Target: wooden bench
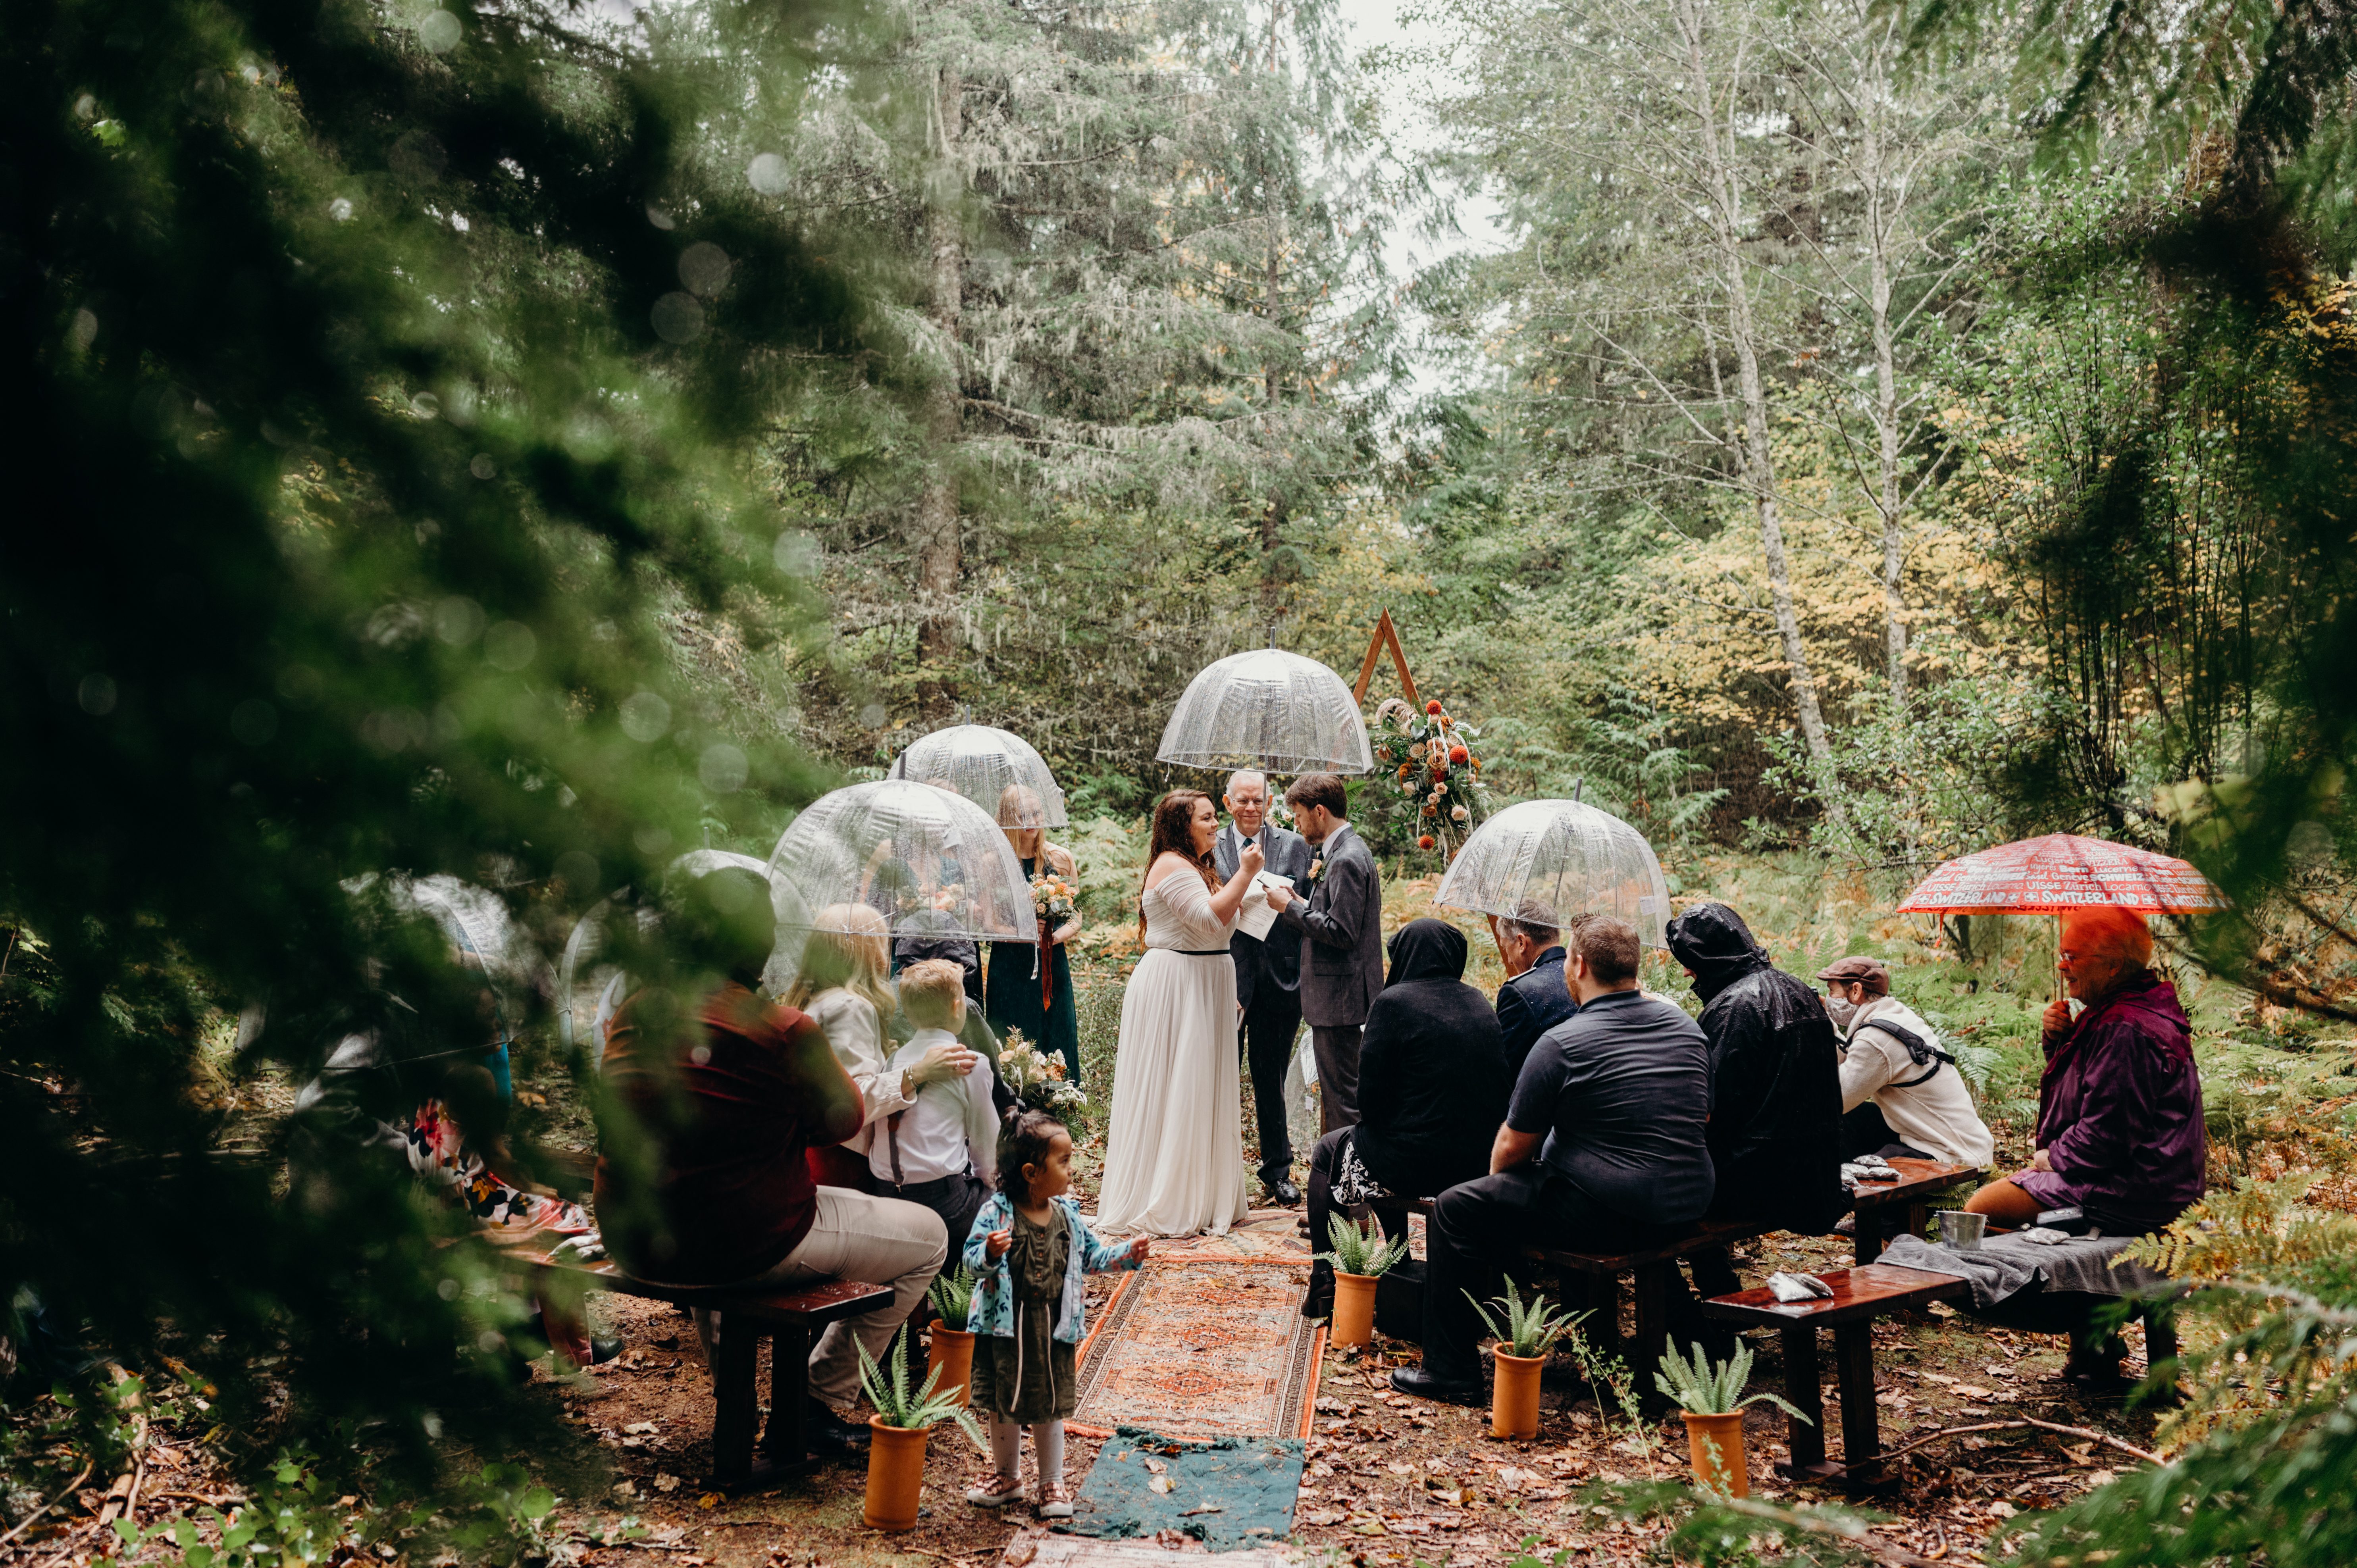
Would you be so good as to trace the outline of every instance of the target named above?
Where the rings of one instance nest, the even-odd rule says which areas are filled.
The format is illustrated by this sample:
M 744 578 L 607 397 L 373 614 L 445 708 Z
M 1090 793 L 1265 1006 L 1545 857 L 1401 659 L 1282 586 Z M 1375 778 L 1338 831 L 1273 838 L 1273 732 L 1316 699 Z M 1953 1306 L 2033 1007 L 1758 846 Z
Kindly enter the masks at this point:
M 1892 1157 L 1886 1162 L 1902 1174 L 1897 1182 L 1863 1184 L 1852 1194 L 1855 1237 L 1854 1259 L 1858 1264 L 1871 1263 L 1898 1234 L 1923 1235 L 1930 1219 L 1930 1201 L 1958 1183 L 1979 1181 L 1986 1174 L 1985 1167 L 1905 1157 Z
M 1764 1221 L 1700 1221 L 1691 1232 L 1667 1244 L 1621 1254 L 1597 1254 L 1533 1247 L 1523 1249 L 1523 1257 L 1555 1269 L 1566 1306 L 1589 1312 L 1579 1331 L 1602 1357 L 1624 1355 L 1620 1331 L 1621 1277 L 1631 1277 L 1634 1294 L 1634 1335 L 1627 1351 L 1628 1364 L 1649 1407 L 1660 1399 L 1650 1378 L 1669 1343 L 1668 1305 L 1677 1287 L 1677 1259 L 1691 1253 L 1734 1245 L 1771 1232 L 1779 1228 Z
M 759 1341 L 772 1339 L 770 1420 L 759 1446 L 773 1469 L 761 1481 L 803 1473 L 813 1466 L 804 1433 L 809 1359 L 815 1334 L 827 1326 L 890 1305 L 894 1294 L 888 1287 L 829 1279 L 770 1290 L 673 1286 L 639 1280 L 623 1273 L 609 1261 L 550 1263 L 536 1254 L 509 1254 L 519 1262 L 551 1270 L 589 1287 L 716 1313 L 710 1359 L 715 1392 L 711 1480 L 714 1489 L 731 1492 L 755 1483 L 754 1455 L 759 1412 L 757 1380 Z
M 1787 1399 L 1810 1420 L 1790 1420 L 1790 1462 L 1781 1468 L 1798 1479 L 1838 1479 L 1857 1489 L 1871 1489 L 1883 1484 L 1871 1336 L 1875 1317 L 1968 1294 L 1969 1283 L 1959 1276 L 1870 1262 L 1820 1276 L 1834 1292 L 1832 1298 L 1782 1304 L 1764 1286 L 1707 1300 L 1701 1308 L 1707 1316 L 1749 1326 L 1774 1326 L 1781 1336 Z M 1820 1328 L 1832 1328 L 1844 1432 L 1844 1463 L 1835 1466 L 1826 1460 L 1817 1333 Z

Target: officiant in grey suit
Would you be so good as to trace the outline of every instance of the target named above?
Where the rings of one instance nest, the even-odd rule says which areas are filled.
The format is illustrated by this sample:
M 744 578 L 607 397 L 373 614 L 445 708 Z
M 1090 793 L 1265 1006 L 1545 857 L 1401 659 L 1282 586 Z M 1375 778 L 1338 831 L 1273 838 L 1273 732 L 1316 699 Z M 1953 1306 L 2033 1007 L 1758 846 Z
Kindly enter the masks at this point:
M 1240 1012 L 1240 1032 L 1254 1087 L 1262 1182 L 1273 1202 L 1287 1208 L 1301 1201 L 1301 1194 L 1289 1176 L 1295 1153 L 1290 1146 L 1284 1085 L 1303 1014 L 1300 998 L 1300 934 L 1281 922 L 1271 927 L 1265 940 L 1239 931 L 1231 940 Z M 1222 879 L 1234 875 L 1244 845 L 1259 841 L 1268 873 L 1307 886 L 1313 853 L 1303 837 L 1268 822 L 1269 784 L 1264 773 L 1246 769 L 1231 775 L 1223 799 L 1232 820 L 1215 838 L 1214 863 Z
M 1316 853 L 1307 898 L 1275 890 L 1270 897 L 1281 921 L 1299 932 L 1307 945 L 1300 985 L 1302 1012 L 1310 1027 L 1321 1089 L 1324 1132 L 1357 1125 L 1360 1034 L 1372 1004 L 1384 984 L 1384 961 L 1380 875 L 1372 855 L 1348 822 L 1344 782 L 1339 776 L 1319 772 L 1298 777 L 1285 793 L 1297 830 Z

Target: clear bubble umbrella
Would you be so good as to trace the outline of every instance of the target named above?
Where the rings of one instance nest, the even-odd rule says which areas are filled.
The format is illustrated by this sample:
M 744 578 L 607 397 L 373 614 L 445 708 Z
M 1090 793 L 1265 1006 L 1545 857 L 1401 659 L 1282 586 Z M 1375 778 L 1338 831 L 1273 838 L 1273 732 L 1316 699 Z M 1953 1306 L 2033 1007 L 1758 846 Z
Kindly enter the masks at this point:
M 602 1048 L 605 1028 L 631 985 L 626 973 L 606 956 L 608 922 L 615 916 L 615 897 L 609 895 L 583 916 L 571 933 L 556 969 L 557 1012 L 560 1035 L 565 1044 Z M 761 990 L 772 999 L 782 995 L 795 979 L 809 925 L 808 912 L 793 886 L 757 857 L 723 850 L 697 849 L 677 857 L 665 871 L 670 885 L 732 866 L 767 877 L 778 929 L 777 941 L 763 972 Z M 641 933 L 653 929 L 654 911 L 640 908 Z
M 791 883 L 809 910 L 808 929 L 856 931 L 848 911 L 863 906 L 881 913 L 895 929 L 919 911 L 931 911 L 920 923 L 929 936 L 959 935 L 980 940 L 1037 941 L 1038 929 L 1029 883 L 1013 849 L 993 816 L 962 795 L 939 787 L 901 779 L 886 779 L 832 791 L 806 809 L 782 835 L 768 866 Z
M 1061 828 L 1069 823 L 1063 794 L 1044 760 L 1030 744 L 1007 730 L 968 723 L 936 731 L 913 742 L 893 760 L 888 777 L 936 785 L 965 797 L 1001 824 L 1027 828 Z
M 1193 679 L 1172 713 L 1156 756 L 1159 761 L 1206 768 L 1255 768 L 1285 774 L 1321 771 L 1361 775 L 1372 769 L 1372 751 L 1365 725 L 1349 685 L 1328 666 L 1300 655 L 1270 647 L 1232 655 L 1209 665 Z
M 1433 898 L 1436 905 L 1500 916 L 1512 915 L 1524 900 L 1534 900 L 1551 909 L 1559 922 L 1579 913 L 1608 913 L 1630 921 L 1646 944 L 1663 949 L 1669 904 L 1666 884 L 1654 853 L 1643 836 L 1627 822 L 1598 808 L 1573 800 L 1542 800 L 1520 802 L 1494 814 L 1478 827 L 1451 864 Z
M 391 875 L 385 885 L 386 900 L 396 911 L 430 918 L 444 932 L 458 953 L 479 964 L 503 999 L 513 1000 L 523 991 L 544 991 L 549 974 L 539 950 L 514 920 L 503 900 L 495 894 L 444 873 L 423 877 Z M 364 880 L 351 885 L 356 892 L 366 886 Z

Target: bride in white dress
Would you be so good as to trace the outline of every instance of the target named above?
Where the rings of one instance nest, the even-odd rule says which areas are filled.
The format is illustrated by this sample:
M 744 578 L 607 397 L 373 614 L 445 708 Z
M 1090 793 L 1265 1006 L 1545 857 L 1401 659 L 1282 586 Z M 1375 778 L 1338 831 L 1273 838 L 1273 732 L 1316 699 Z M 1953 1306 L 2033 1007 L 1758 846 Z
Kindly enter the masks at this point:
M 1098 1221 L 1103 1229 L 1168 1236 L 1226 1233 L 1247 1211 L 1242 1132 L 1235 975 L 1228 946 L 1237 911 L 1265 858 L 1256 843 L 1244 850 L 1235 875 L 1220 886 L 1211 859 L 1219 822 L 1211 799 L 1200 790 L 1176 790 L 1157 801 L 1141 905 L 1146 948 L 1125 991 Z

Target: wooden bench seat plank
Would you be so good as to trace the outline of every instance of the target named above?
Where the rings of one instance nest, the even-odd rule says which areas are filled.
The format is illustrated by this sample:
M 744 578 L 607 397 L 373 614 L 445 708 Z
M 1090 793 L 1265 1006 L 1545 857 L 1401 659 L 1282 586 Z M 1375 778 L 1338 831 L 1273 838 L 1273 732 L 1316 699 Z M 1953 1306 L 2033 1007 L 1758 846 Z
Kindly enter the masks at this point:
M 1701 1308 L 1706 1316 L 1749 1325 L 1780 1326 L 1803 1320 L 1813 1326 L 1829 1326 L 1854 1319 L 1865 1319 L 1943 1300 L 1953 1300 L 1968 1294 L 1968 1283 L 1960 1276 L 1892 1265 L 1865 1264 L 1820 1275 L 1835 1294 L 1833 1299 L 1782 1303 L 1765 1285 L 1707 1300 Z
M 1852 1195 L 1855 1262 L 1871 1263 L 1897 1233 L 1921 1234 L 1929 1221 L 1929 1199 L 1960 1183 L 1980 1181 L 1986 1175 L 1986 1167 L 1908 1157 L 1892 1157 L 1887 1162 L 1901 1174 L 1899 1182 L 1864 1184 Z
M 1592 1274 L 1620 1275 L 1654 1264 L 1673 1264 L 1679 1257 L 1759 1238 L 1780 1229 L 1771 1222 L 1744 1220 L 1705 1221 L 1674 1241 L 1647 1249 L 1618 1254 L 1591 1253 L 1533 1247 L 1523 1249 L 1526 1258 Z

